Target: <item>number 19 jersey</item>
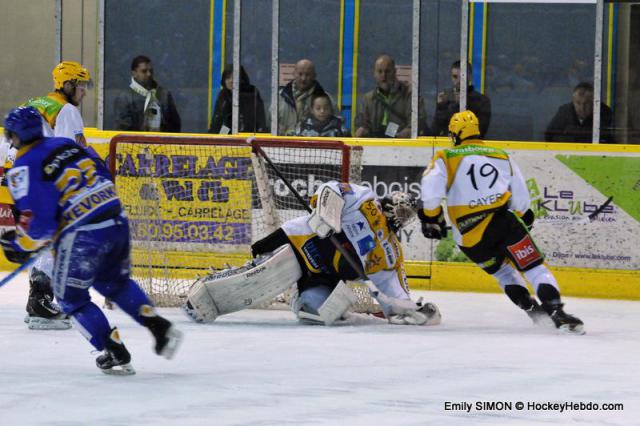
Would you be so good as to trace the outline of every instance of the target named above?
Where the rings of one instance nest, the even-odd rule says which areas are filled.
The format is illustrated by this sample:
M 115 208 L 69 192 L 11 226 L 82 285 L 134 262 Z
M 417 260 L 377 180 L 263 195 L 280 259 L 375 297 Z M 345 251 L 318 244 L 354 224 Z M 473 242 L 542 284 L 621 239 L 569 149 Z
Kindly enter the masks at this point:
M 471 140 L 454 147 L 437 152 L 423 176 L 421 186 L 421 195 L 424 211 L 427 216 L 437 216 L 440 212 L 440 204 L 443 198 L 447 198 L 447 212 L 452 224 L 454 241 L 460 246 L 471 247 L 479 243 L 496 210 L 506 208 L 513 210 L 520 216 L 529 208 L 530 200 L 525 182 L 518 167 L 505 151 L 485 145 L 481 140 Z

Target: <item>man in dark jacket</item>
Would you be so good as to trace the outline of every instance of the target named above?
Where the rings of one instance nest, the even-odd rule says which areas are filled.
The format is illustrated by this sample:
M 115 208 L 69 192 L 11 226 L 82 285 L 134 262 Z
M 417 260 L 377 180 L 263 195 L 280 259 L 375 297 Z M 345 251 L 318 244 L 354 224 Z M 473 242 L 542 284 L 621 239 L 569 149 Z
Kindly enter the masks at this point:
M 593 87 L 591 83 L 585 82 L 581 82 L 574 88 L 572 96 L 572 102 L 560 106 L 558 110 L 545 131 L 545 141 L 552 142 L 583 142 L 592 143 L 593 117 Z M 614 143 L 612 128 L 612 110 L 606 105 L 601 103 L 600 143 Z
M 436 111 L 433 124 L 433 130 L 436 136 L 447 136 L 449 121 L 454 114 L 460 111 L 460 61 L 455 61 L 451 67 L 451 78 L 453 87 L 438 94 Z M 480 137 L 484 139 L 489 127 L 491 118 L 491 103 L 488 97 L 475 90 L 474 85 L 468 85 L 467 98 L 467 109 L 473 111 L 479 121 L 480 127 Z M 467 78 L 468 83 L 472 81 L 472 76 L 471 67 L 468 67 Z
M 169 91 L 159 85 L 153 78 L 153 69 L 149 58 L 141 55 L 134 58 L 131 65 L 131 72 L 132 78 L 128 90 L 117 97 L 115 101 L 116 123 L 116 130 L 145 131 L 181 132 L 181 121 L 173 97 Z

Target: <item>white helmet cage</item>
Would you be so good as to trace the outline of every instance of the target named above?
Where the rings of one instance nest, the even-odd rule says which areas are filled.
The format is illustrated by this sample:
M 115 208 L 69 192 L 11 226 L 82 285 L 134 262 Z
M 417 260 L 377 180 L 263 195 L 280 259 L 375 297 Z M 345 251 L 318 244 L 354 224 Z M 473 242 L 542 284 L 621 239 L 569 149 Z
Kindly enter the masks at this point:
M 380 199 L 383 213 L 387 219 L 390 228 L 393 232 L 397 232 L 401 228 L 405 227 L 411 223 L 416 218 L 417 212 L 417 200 L 413 195 L 399 191 L 395 191 Z

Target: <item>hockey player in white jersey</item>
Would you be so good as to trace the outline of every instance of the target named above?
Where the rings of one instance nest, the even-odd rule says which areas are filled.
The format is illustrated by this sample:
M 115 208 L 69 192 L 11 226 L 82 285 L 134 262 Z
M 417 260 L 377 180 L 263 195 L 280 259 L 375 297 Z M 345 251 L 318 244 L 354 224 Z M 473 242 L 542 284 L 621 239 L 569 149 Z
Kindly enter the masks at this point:
M 544 257 L 528 233 L 534 221 L 527 187 L 518 167 L 506 152 L 486 145 L 481 141 L 478 120 L 472 111 L 463 111 L 453 115 L 449 124 L 449 131 L 454 147 L 437 152 L 421 180 L 421 207 L 417 213 L 422 222 L 422 231 L 426 238 L 440 239 L 446 236 L 447 230 L 442 200 L 446 198 L 448 216 L 452 224 L 453 238 L 464 254 L 498 281 L 508 297 L 518 306 L 527 312 L 534 322 L 538 323 L 550 317 L 557 328 L 583 335 L 583 322 L 577 318 L 564 312 L 557 281 L 544 262 Z M 522 274 L 532 285 L 541 304 L 531 297 Z
M 52 72 L 54 90 L 45 96 L 31 98 L 23 105 L 34 107 L 42 117 L 43 135 L 47 137 L 64 137 L 73 140 L 81 146 L 87 146 L 84 134 L 84 124 L 79 107 L 92 83 L 89 71 L 79 63 L 71 61 L 64 61 L 55 66 Z M 53 293 L 51 285 L 51 277 L 53 266 L 53 257 L 51 251 L 46 250 L 41 253 L 29 273 L 30 287 L 29 296 L 26 307 L 27 314 L 25 320 L 30 329 L 67 329 L 71 327 L 70 320 L 53 301 Z M 2 149 L 7 151 L 1 159 L 5 169 L 9 169 L 15 159 L 15 150 L 8 144 Z M 1 193 L 0 198 L 4 200 L 10 198 Z M 6 192 L 6 188 L 0 190 Z M 17 222 L 21 219 L 16 217 Z

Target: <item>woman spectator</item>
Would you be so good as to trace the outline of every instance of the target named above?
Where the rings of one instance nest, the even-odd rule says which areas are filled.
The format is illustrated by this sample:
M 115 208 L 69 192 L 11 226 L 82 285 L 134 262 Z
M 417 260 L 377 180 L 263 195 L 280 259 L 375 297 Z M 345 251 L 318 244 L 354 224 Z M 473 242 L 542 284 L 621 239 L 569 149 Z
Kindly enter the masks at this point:
M 238 131 L 250 133 L 267 132 L 267 128 L 263 101 L 257 88 L 251 84 L 248 75 L 241 65 L 240 70 L 239 105 L 239 116 Z M 221 89 L 217 98 L 214 111 L 208 133 L 229 134 L 232 128 L 232 98 L 233 76 L 233 66 L 228 64 L 225 68 L 221 78 Z

